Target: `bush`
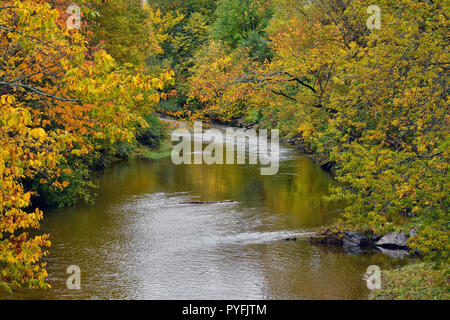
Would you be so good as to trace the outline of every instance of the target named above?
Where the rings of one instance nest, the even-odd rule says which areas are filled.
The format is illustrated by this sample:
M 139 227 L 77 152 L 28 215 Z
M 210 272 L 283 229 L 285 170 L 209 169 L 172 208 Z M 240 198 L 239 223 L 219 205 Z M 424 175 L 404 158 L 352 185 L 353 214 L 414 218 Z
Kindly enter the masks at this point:
M 136 138 L 138 142 L 145 146 L 153 148 L 159 148 L 162 140 L 164 136 L 164 130 L 158 118 L 155 115 L 151 114 L 144 117 L 148 125 L 148 128 L 141 128 L 138 133 Z
M 43 174 L 39 174 L 32 178 L 27 178 L 22 181 L 25 190 L 32 190 L 34 194 L 31 200 L 33 207 L 47 207 L 45 208 L 59 207 L 59 208 L 72 206 L 80 200 L 87 204 L 93 205 L 96 194 L 92 191 L 97 187 L 89 180 L 90 176 L 88 168 L 85 164 L 81 163 L 75 164 L 71 163 L 70 167 L 67 165 L 62 166 L 61 170 L 71 170 L 71 173 L 62 173 L 59 177 L 50 179 L 43 184 L 43 179 L 49 179 Z
M 126 142 L 117 142 L 115 145 L 115 156 L 121 159 L 127 159 L 130 155 L 133 150 L 134 150 L 134 146 L 130 143 Z

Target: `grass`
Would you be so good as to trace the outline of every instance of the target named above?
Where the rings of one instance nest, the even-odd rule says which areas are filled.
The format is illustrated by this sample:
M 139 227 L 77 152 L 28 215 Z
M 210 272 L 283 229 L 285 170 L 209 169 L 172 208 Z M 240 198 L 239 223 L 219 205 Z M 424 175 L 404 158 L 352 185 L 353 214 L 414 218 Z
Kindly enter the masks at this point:
M 166 121 L 159 120 L 162 124 L 165 129 L 165 133 L 163 139 L 159 148 L 151 148 L 147 146 L 141 144 L 135 149 L 131 155 L 131 158 L 138 159 L 149 159 L 156 160 L 172 156 L 171 155 L 173 146 L 171 140 L 169 132 L 172 130 L 180 128 L 179 126 Z
M 141 145 L 135 150 L 131 156 L 131 158 L 144 159 L 151 159 L 156 160 L 168 157 L 172 156 L 171 155 L 172 146 L 170 142 L 166 141 L 164 141 L 161 145 L 159 149 L 154 149 Z
M 438 270 L 434 270 L 431 264 L 423 263 L 418 263 L 405 266 L 401 268 L 390 271 L 382 271 L 382 285 L 381 289 L 373 291 L 370 295 L 369 299 L 380 300 L 450 300 L 449 285 L 449 273 L 448 268 Z

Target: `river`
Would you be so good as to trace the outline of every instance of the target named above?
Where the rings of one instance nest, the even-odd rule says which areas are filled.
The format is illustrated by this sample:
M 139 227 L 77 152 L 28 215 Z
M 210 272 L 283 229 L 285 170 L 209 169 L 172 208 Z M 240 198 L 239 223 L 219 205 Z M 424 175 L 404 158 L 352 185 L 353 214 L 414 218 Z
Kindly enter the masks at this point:
M 158 160 L 127 160 L 114 164 L 96 181 L 99 187 L 95 206 L 78 205 L 70 208 L 57 209 L 46 213 L 41 230 L 52 235 L 52 244 L 49 256 L 45 258 L 52 288 L 47 290 L 20 290 L 8 298 L 43 299 L 367 299 L 369 292 L 362 277 L 369 265 L 377 265 L 384 269 L 404 265 L 407 261 L 380 254 L 348 254 L 341 248 L 325 248 L 312 246 L 307 242 L 308 235 L 319 227 L 331 224 L 338 216 L 343 205 L 324 202 L 322 196 L 328 193 L 334 180 L 307 157 L 298 154 L 294 148 L 283 146 L 280 151 L 280 169 L 278 175 L 262 177 L 258 166 L 246 165 L 174 165 L 169 157 Z M 78 265 L 81 271 L 81 290 L 69 290 L 66 285 L 67 269 L 71 265 Z M 231 203 L 185 204 L 190 201 L 214 201 L 235 200 Z M 289 237 L 297 237 L 298 241 L 284 241 Z

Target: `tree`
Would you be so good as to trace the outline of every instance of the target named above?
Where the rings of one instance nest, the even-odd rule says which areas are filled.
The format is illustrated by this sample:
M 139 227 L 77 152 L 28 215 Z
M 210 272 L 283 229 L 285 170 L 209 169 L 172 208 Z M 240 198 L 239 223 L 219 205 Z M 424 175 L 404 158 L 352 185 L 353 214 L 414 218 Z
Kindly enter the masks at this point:
M 150 38 L 150 29 L 148 17 L 148 10 L 142 6 L 139 0 L 111 0 L 103 3 L 99 3 L 93 7 L 99 14 L 93 19 L 93 24 L 91 42 L 91 46 L 102 44 L 108 53 L 115 59 L 122 64 L 126 62 L 138 66 L 145 66 L 145 60 L 150 56 L 152 48 L 152 42 Z
M 271 1 L 261 0 L 219 0 L 215 14 L 216 19 L 212 27 L 211 33 L 214 39 L 222 41 L 234 49 L 240 46 L 250 48 L 250 56 L 257 57 L 262 60 L 269 57 L 270 53 L 267 46 L 267 35 L 265 30 L 272 16 L 273 12 Z
M 50 243 L 48 235 L 29 236 L 29 229 L 38 229 L 44 213 L 38 208 L 34 209 L 36 202 L 32 199 L 49 193 L 59 205 L 71 205 L 80 198 L 89 199 L 89 168 L 95 160 L 102 156 L 111 156 L 117 142 L 132 142 L 139 127 L 149 126 L 142 117 L 160 98 L 159 90 L 163 88 L 166 81 L 170 82 L 174 72 L 168 71 L 155 78 L 140 72 L 141 68 L 130 64 L 120 65 L 104 50 L 87 46 L 86 30 L 68 30 L 66 26 L 67 15 L 64 7 L 52 7 L 48 2 L 37 0 L 2 1 L 0 5 L 0 49 L 3 54 L 0 58 L 0 222 L 0 288 L 8 290 L 24 287 L 35 288 L 47 288 L 45 264 L 40 259 L 47 254 L 46 248 Z M 89 15 L 91 8 L 83 6 L 83 11 Z M 84 22 L 83 29 L 88 27 Z

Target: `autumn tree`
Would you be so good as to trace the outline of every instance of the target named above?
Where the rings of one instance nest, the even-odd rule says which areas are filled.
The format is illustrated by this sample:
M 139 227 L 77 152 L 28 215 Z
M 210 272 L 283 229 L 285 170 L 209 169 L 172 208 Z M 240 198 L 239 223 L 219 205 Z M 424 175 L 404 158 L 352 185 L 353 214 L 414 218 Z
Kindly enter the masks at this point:
M 140 66 L 129 64 L 121 65 L 104 50 L 86 46 L 88 31 L 84 20 L 80 30 L 68 30 L 66 23 L 68 16 L 64 7 L 59 2 L 54 8 L 46 1 L 34 0 L 0 1 L 0 49 L 2 53 L 0 60 L 0 224 L 0 288 L 10 291 L 17 288 L 47 288 L 45 265 L 41 260 L 50 244 L 48 235 L 30 236 L 30 229 L 38 229 L 44 213 L 36 206 L 37 200 L 48 197 L 53 201 L 52 205 L 69 205 L 80 199 L 89 200 L 90 192 L 89 169 L 100 158 L 114 155 L 117 142 L 134 142 L 138 128 L 148 126 L 142 116 L 151 112 L 151 107 L 160 100 L 159 90 L 173 77 L 173 72 L 166 72 L 157 77 L 142 74 Z M 83 7 L 82 11 L 87 17 L 93 12 L 91 7 Z
M 148 10 L 142 5 L 140 0 L 111 0 L 100 2 L 93 7 L 97 13 L 92 20 L 92 26 L 91 46 L 101 45 L 112 57 L 122 64 L 127 62 L 139 66 L 145 66 L 145 60 L 152 54 L 152 42 L 150 38 L 150 27 L 148 23 Z

